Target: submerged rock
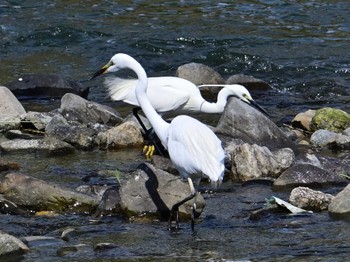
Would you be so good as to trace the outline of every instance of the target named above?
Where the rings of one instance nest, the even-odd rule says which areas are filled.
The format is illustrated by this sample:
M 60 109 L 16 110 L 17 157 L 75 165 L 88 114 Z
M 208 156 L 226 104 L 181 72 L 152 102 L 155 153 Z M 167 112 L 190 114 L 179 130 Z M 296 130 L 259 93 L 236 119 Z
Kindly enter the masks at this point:
M 311 189 L 307 187 L 297 187 L 292 190 L 290 196 L 289 200 L 292 204 L 304 209 L 316 211 L 322 211 L 327 210 L 329 205 L 334 197 L 333 195 L 324 193 L 320 191 L 316 191 Z
M 242 74 L 237 74 L 231 76 L 227 79 L 226 84 L 239 84 L 244 86 L 250 90 L 254 89 L 259 90 L 269 89 L 270 88 L 269 84 L 260 79 L 255 78 L 255 77 Z
M 7 84 L 8 88 L 18 97 L 22 99 L 39 99 L 60 98 L 67 93 L 73 93 L 83 97 L 87 97 L 89 92 L 89 88 L 85 87 L 81 84 L 77 82 L 69 80 L 57 75 L 47 74 L 34 74 L 30 75 L 21 75 L 18 79 L 11 82 Z
M 179 77 L 186 79 L 190 81 L 196 85 L 207 84 L 222 84 L 225 82 L 221 75 L 213 69 L 203 64 L 197 63 L 189 63 L 181 66 L 177 68 L 176 76 Z
M 142 163 L 137 169 L 128 179 L 122 181 L 120 189 L 121 208 L 132 214 L 142 214 L 146 213 L 157 214 L 163 219 L 167 219 L 172 206 L 187 197 L 191 194 L 189 185 L 178 177 L 156 168 L 150 164 Z M 189 217 L 191 214 L 191 209 L 194 199 L 192 199 L 179 207 L 180 215 Z M 197 208 L 196 210 L 198 217 L 205 205 L 204 199 L 201 194 L 198 194 L 195 200 Z
M 316 111 L 315 115 L 312 119 L 310 126 L 311 130 L 315 131 L 321 129 L 325 129 L 331 131 L 337 132 L 341 132 L 345 130 L 346 128 L 350 127 L 350 115 L 346 112 L 342 110 L 333 108 L 326 107 L 328 108 L 322 108 Z
M 333 198 L 330 204 L 328 209 L 330 214 L 334 217 L 337 218 L 350 220 L 350 184 L 349 184 L 340 192 Z
M 223 136 L 223 141 L 229 141 L 233 139 L 239 139 L 250 144 L 256 144 L 260 146 L 265 146 L 271 150 L 271 151 L 283 148 L 290 148 L 297 152 L 296 147 L 292 141 L 269 119 L 263 114 L 254 108 L 243 102 L 237 99 L 231 98 L 225 108 L 225 110 L 220 119 L 216 129 L 216 133 Z
M 4 197 L 19 206 L 27 208 L 31 210 L 38 211 L 42 210 L 66 212 L 66 211 L 77 212 L 86 212 L 91 213 L 97 206 L 99 202 L 99 198 L 85 194 L 79 193 L 69 189 L 61 187 L 56 184 L 49 183 L 32 177 L 17 173 L 11 172 L 2 177 L 0 183 L 0 193 L 5 195 Z

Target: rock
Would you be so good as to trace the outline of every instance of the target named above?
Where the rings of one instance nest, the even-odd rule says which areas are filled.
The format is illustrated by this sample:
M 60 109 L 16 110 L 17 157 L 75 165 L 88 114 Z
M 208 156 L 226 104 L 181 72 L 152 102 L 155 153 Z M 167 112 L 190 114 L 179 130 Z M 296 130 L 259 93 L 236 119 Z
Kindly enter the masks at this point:
M 332 108 L 326 107 L 328 108 L 322 108 L 316 111 L 315 115 L 312 119 L 310 127 L 312 131 L 315 131 L 320 129 L 324 129 L 335 132 L 341 132 L 350 127 L 350 115 L 344 111 L 339 109 Z
M 322 147 L 327 147 L 333 150 L 335 150 L 350 149 L 350 136 L 322 129 L 316 131 L 311 135 L 310 142 L 313 147 L 324 148 Z
M 207 84 L 222 84 L 225 82 L 224 80 L 218 72 L 207 66 L 199 63 L 189 63 L 178 67 L 176 74 L 177 77 L 180 77 L 188 80 L 192 82 L 196 85 Z
M 133 122 L 129 121 L 122 124 L 118 126 L 112 128 L 104 132 L 99 133 L 96 138 L 96 143 L 102 148 L 109 148 L 107 149 L 116 148 L 139 147 L 143 145 L 144 141 L 142 134 L 138 126 Z
M 51 120 L 54 115 L 53 113 L 39 112 L 35 112 L 29 111 L 28 113 L 21 115 L 21 123 L 23 128 L 30 129 L 35 129 L 40 131 L 44 131 L 46 127 L 46 126 Z
M 231 163 L 231 176 L 233 180 L 241 182 L 259 178 L 268 177 L 276 178 L 286 169 L 293 163 L 295 157 L 294 153 L 291 149 L 287 148 L 281 149 L 275 152 L 271 152 L 267 147 L 261 147 L 257 145 L 250 145 L 245 143 L 240 145 L 231 145 L 225 148 L 225 151 L 230 155 Z
M 318 211 L 322 211 L 327 210 L 330 203 L 334 197 L 333 195 L 324 193 L 320 191 L 316 191 L 311 189 L 307 187 L 297 187 L 292 190 L 290 196 L 289 201 L 295 206 L 309 210 Z
M 18 170 L 20 167 L 21 166 L 17 163 L 12 162 L 5 160 L 0 157 L 0 172 L 4 171 L 13 170 Z
M 137 169 L 129 178 L 123 181 L 120 188 L 121 208 L 132 214 L 141 214 L 146 213 L 159 214 L 164 219 L 168 219 L 169 212 L 174 204 L 182 200 L 190 195 L 190 189 L 188 183 L 183 181 L 179 178 L 164 171 L 155 168 L 150 164 L 142 163 Z M 193 204 L 193 199 L 180 206 L 179 210 L 180 216 L 191 216 L 191 208 Z M 203 196 L 198 193 L 196 200 L 197 209 L 196 210 L 198 217 L 203 209 L 205 204 Z
M 336 185 L 340 184 L 347 183 L 346 179 L 334 173 L 327 172 L 319 167 L 308 164 L 295 164 L 283 172 L 281 176 L 276 179 L 273 186 L 276 189 L 287 189 L 299 186 L 318 187 L 329 185 Z
M 24 75 L 13 81 L 7 84 L 8 88 L 13 92 L 15 96 L 24 99 L 39 99 L 60 98 L 67 93 L 73 93 L 86 98 L 89 92 L 89 88 L 85 87 L 79 83 L 74 81 L 68 80 L 60 76 L 49 74 L 34 74 L 32 75 Z
M 38 211 L 43 210 L 50 211 L 69 212 L 67 211 L 76 212 L 87 212 L 91 213 L 97 206 L 99 202 L 97 198 L 86 194 L 79 193 L 69 189 L 60 187 L 56 184 L 49 183 L 32 177 L 17 173 L 11 172 L 2 177 L 0 183 L 0 193 L 5 195 L 4 196 L 9 200 L 21 207 L 25 207 L 31 210 Z
M 28 151 L 33 152 L 50 154 L 73 153 L 74 151 L 74 147 L 65 142 L 64 142 L 53 137 L 46 137 L 42 139 L 34 139 L 30 140 L 20 139 L 9 140 L 0 142 L 0 150 L 6 153 L 11 153 L 21 151 Z
M 3 121 L 3 119 L 6 119 L 10 117 L 19 116 L 22 114 L 27 113 L 21 104 L 14 95 L 8 88 L 4 86 L 0 86 L 0 120 Z
M 121 123 L 122 119 L 116 111 L 110 107 L 104 106 L 94 102 L 88 101 L 81 97 L 71 93 L 68 93 L 63 96 L 61 100 L 61 104 L 60 111 L 65 118 L 70 121 L 76 121 L 85 124 L 97 123 L 102 124 L 115 125 Z
M 55 115 L 47 125 L 45 130 L 48 136 L 56 137 L 58 139 L 75 146 L 80 149 L 89 150 L 93 148 L 95 144 L 95 138 L 98 132 L 90 128 L 85 125 L 75 121 L 70 121 L 68 122 L 65 118 L 60 115 Z
M 10 140 L 19 139 L 29 140 L 34 139 L 41 139 L 43 138 L 45 133 L 41 131 L 33 133 L 34 132 L 27 132 L 29 130 L 25 130 L 26 132 L 27 133 L 25 133 L 20 130 L 8 130 L 4 135 L 6 138 Z
M 330 215 L 335 218 L 344 219 L 349 220 L 350 218 L 350 184 L 349 184 L 340 192 L 333 198 L 328 208 Z
M 227 80 L 226 83 L 227 84 L 239 84 L 244 86 L 250 90 L 254 90 L 252 89 L 259 90 L 270 89 L 271 87 L 267 83 L 260 79 L 255 78 L 255 77 L 242 74 L 238 74 L 230 76 Z
M 310 125 L 311 125 L 312 118 L 315 116 L 316 112 L 316 110 L 307 110 L 306 112 L 300 113 L 296 115 L 292 121 L 292 126 L 295 128 L 300 128 L 309 131 L 311 131 Z
M 2 231 L 0 231 L 0 255 L 2 259 L 5 259 L 2 261 L 6 261 L 6 255 L 12 255 L 16 253 L 21 254 L 25 253 L 29 251 L 29 248 L 20 240 L 15 237 L 8 234 Z
M 239 100 L 231 98 L 226 106 L 223 114 L 222 115 L 216 128 L 216 133 L 219 135 L 223 135 L 222 139 L 223 141 L 227 140 L 238 139 L 250 144 L 256 144 L 260 146 L 266 146 L 272 151 L 284 148 L 290 148 L 297 152 L 296 147 L 292 141 L 269 119 L 263 114 L 254 108 Z M 225 140 L 225 136 L 230 138 Z

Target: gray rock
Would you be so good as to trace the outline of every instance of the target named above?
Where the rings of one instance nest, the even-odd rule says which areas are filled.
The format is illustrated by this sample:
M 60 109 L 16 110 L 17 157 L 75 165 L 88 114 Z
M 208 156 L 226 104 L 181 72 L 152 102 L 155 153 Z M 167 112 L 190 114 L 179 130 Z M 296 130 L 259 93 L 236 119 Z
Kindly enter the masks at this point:
M 247 181 L 253 179 L 270 177 L 275 178 L 277 177 L 286 169 L 292 164 L 295 158 L 294 152 L 288 148 L 280 149 L 275 152 L 271 152 L 267 147 L 261 147 L 257 145 L 251 145 L 247 143 L 237 145 L 232 145 L 232 144 L 225 148 L 225 151 L 229 154 L 229 158 L 231 162 L 231 176 L 234 181 Z
M 0 231 L 0 256 L 5 259 L 4 261 L 6 261 L 5 257 L 7 255 L 17 253 L 21 254 L 25 253 L 29 251 L 29 248 L 20 240 L 15 237 L 8 234 L 2 231 Z
M 32 177 L 17 173 L 11 172 L 1 178 L 0 183 L 0 193 L 5 195 L 4 196 L 9 200 L 19 206 L 28 208 L 35 211 L 48 210 L 46 211 L 68 212 L 68 211 L 75 212 L 92 212 L 97 206 L 99 201 L 97 197 L 92 196 L 85 194 L 79 193 L 69 189 L 61 187 L 56 184 L 49 183 Z
M 310 142 L 313 147 L 318 147 L 320 148 L 327 147 L 335 150 L 350 149 L 350 136 L 322 129 L 320 129 L 316 131 L 311 135 Z
M 95 141 L 100 147 L 105 148 L 120 148 L 135 147 L 139 147 L 143 145 L 144 141 L 142 134 L 138 126 L 133 122 L 129 121 L 122 124 L 118 126 L 112 128 L 104 132 L 100 132 L 97 136 Z
M 71 93 L 68 93 L 63 96 L 61 100 L 61 104 L 60 111 L 65 118 L 70 121 L 76 121 L 85 124 L 97 123 L 102 124 L 115 125 L 122 122 L 122 118 L 119 116 L 118 112 L 111 108 L 94 102 L 88 101 L 81 97 Z
M 333 198 L 330 204 L 328 209 L 331 216 L 336 218 L 345 219 L 350 219 L 350 184 L 349 184 L 340 192 Z
M 333 195 L 324 193 L 320 191 L 316 191 L 311 189 L 307 187 L 297 187 L 292 190 L 289 199 L 290 203 L 300 208 L 316 211 L 322 211 L 327 210 L 329 205 L 334 197 Z
M 89 92 L 89 88 L 85 87 L 79 83 L 74 81 L 68 80 L 62 77 L 57 75 L 45 74 L 33 74 L 31 75 L 21 75 L 18 79 L 11 82 L 7 84 L 8 88 L 18 97 L 27 99 L 30 98 L 38 99 L 39 98 L 43 99 L 54 98 L 58 98 L 62 97 L 65 93 L 73 93 L 79 95 L 83 97 L 87 97 Z
M 231 76 L 227 79 L 226 84 L 238 84 L 242 85 L 251 90 L 255 89 L 257 90 L 270 89 L 271 87 L 267 83 L 260 79 L 255 78 L 255 77 L 242 74 L 237 74 Z
M 307 164 L 295 164 L 283 172 L 282 175 L 277 178 L 274 183 L 273 187 L 277 189 L 291 188 L 299 186 L 305 186 L 314 188 L 315 187 L 338 184 L 346 183 L 346 179 L 336 174 L 328 172 L 321 168 L 313 165 Z
M 180 77 L 188 80 L 192 82 L 196 85 L 207 84 L 222 84 L 225 82 L 221 75 L 213 69 L 203 64 L 197 63 L 189 63 L 178 67 L 176 74 L 177 77 Z
M 16 116 L 20 116 L 22 114 L 27 113 L 21 104 L 14 95 L 8 88 L 4 86 L 0 86 L 0 119 Z
M 8 140 L 0 142 L 0 148 L 3 152 L 8 153 L 22 151 L 26 151 L 50 154 L 70 153 L 74 153 L 74 147 L 67 143 L 57 139 L 53 137 L 46 137 L 42 139 L 30 139 L 32 140 L 20 139 Z
M 36 112 L 30 111 L 25 114 L 21 115 L 21 123 L 24 128 L 35 129 L 40 131 L 44 131 L 46 127 L 46 126 L 51 120 L 54 115 L 53 113 L 40 112 Z
M 216 133 L 220 135 L 223 135 L 222 140 L 240 139 L 244 142 L 251 144 L 255 144 L 268 147 L 271 151 L 283 148 L 290 148 L 297 152 L 296 147 L 292 141 L 269 119 L 266 116 L 247 104 L 237 99 L 231 98 L 226 106 L 217 126 Z
M 190 195 L 190 189 L 188 183 L 175 176 L 156 168 L 150 164 L 144 164 L 146 163 L 140 165 L 136 171 L 127 179 L 122 181 L 120 189 L 121 208 L 133 214 L 153 213 L 157 213 L 163 218 L 167 218 L 173 205 L 182 200 Z M 179 208 L 180 215 L 189 217 L 191 214 L 191 208 L 193 204 L 193 200 L 187 202 Z M 196 211 L 199 215 L 204 207 L 205 203 L 202 195 L 198 194 L 195 202 L 197 207 Z
M 88 150 L 93 148 L 95 144 L 94 140 L 98 132 L 91 128 L 89 128 L 85 125 L 75 121 L 70 121 L 68 122 L 65 118 L 60 115 L 55 115 L 47 125 L 45 130 L 48 136 L 56 137 L 58 139 L 68 143 L 80 149 Z

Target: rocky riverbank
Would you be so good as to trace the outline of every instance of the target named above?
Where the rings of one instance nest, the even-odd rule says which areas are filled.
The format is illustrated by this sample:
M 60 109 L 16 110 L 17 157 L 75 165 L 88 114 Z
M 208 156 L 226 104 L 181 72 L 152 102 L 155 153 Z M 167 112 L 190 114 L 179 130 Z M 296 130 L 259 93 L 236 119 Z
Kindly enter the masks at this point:
M 323 108 L 299 113 L 289 126 L 279 127 L 266 116 L 248 105 L 231 97 L 217 124 L 213 129 L 223 142 L 226 155 L 226 167 L 225 182 L 246 184 L 258 181 L 271 184 L 274 190 L 291 190 L 290 202 L 297 207 L 316 212 L 327 212 L 336 219 L 350 219 L 350 188 L 348 184 L 350 161 L 350 117 L 348 113 L 334 108 Z M 21 172 L 20 163 L 7 162 L 0 157 L 0 169 L 1 173 L 0 186 L 2 213 L 16 215 L 39 215 L 43 212 L 51 212 L 55 213 L 72 212 L 100 217 L 106 214 L 121 214 L 126 217 L 135 219 L 146 214 L 153 218 L 166 219 L 173 204 L 189 195 L 188 184 L 178 179 L 177 172 L 167 158 L 156 156 L 150 161 L 146 161 L 130 174 L 113 173 L 109 176 L 116 177 L 114 185 L 92 185 L 75 188 L 64 188 L 54 183 L 37 179 Z M 27 112 L 11 90 L 21 90 L 21 95 L 31 96 L 25 93 L 22 80 L 20 88 L 12 82 L 10 91 L 6 86 L 0 87 L 0 148 L 1 156 L 14 153 L 24 154 L 37 153 L 48 155 L 52 157 L 92 150 L 119 150 L 129 148 L 141 148 L 145 143 L 141 127 L 132 115 L 122 118 L 115 109 L 86 100 L 86 89 L 79 87 L 81 91 L 77 92 L 76 84 L 69 88 L 72 83 L 68 81 L 59 81 L 55 78 L 49 78 L 51 82 L 44 84 L 52 88 L 52 93 L 61 95 L 61 106 L 55 110 L 48 112 Z M 207 67 L 192 63 L 179 68 L 178 75 L 199 84 L 204 83 L 239 83 L 251 88 L 268 89 L 267 83 L 241 75 L 231 77 L 225 81 L 218 73 Z M 11 249 L 1 250 L 0 254 L 5 254 L 20 250 L 24 252 L 28 251 L 26 245 L 18 239 L 4 233 L 0 233 L 5 242 L 11 243 Z M 30 90 L 40 91 L 43 87 L 40 78 L 29 77 Z M 219 88 L 202 88 L 206 98 L 215 98 Z M 200 194 L 196 200 L 198 217 L 205 207 L 205 200 Z M 179 209 L 183 218 L 191 215 L 191 201 Z M 335 186 L 344 188 L 340 193 L 333 195 L 323 193 Z M 51 96 L 47 89 L 44 97 Z

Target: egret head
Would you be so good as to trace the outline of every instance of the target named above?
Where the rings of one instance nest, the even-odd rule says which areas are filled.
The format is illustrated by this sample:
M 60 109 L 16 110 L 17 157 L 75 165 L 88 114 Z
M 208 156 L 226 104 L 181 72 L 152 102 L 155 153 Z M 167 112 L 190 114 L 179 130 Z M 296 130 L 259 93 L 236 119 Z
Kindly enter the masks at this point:
M 115 54 L 106 65 L 104 65 L 101 69 L 94 73 L 90 80 L 102 74 L 105 74 L 111 72 L 115 72 L 123 68 L 127 67 L 127 58 L 126 60 L 127 55 L 126 54 L 118 53 L 119 54 Z
M 268 115 L 268 113 L 258 104 L 255 101 L 252 97 L 250 93 L 244 86 L 236 84 L 231 84 L 233 85 L 227 85 L 224 87 L 228 89 L 233 93 L 229 96 L 233 96 L 236 97 L 246 103 L 254 107 L 266 115 Z

